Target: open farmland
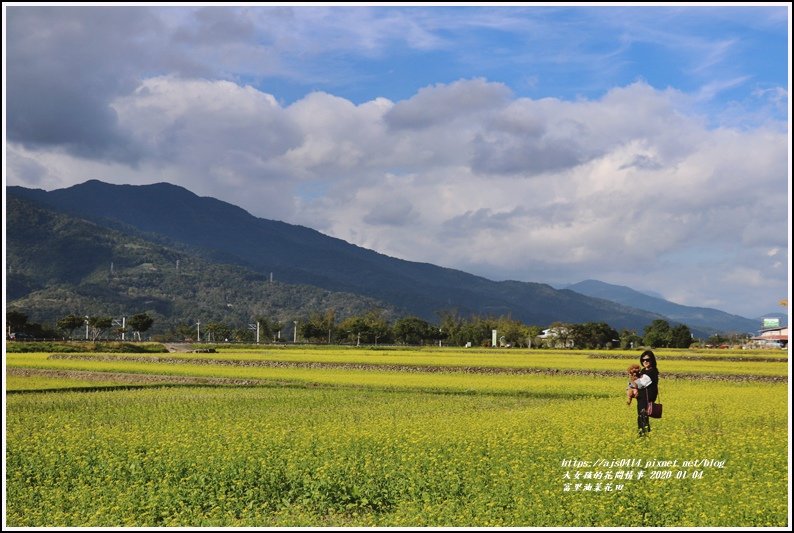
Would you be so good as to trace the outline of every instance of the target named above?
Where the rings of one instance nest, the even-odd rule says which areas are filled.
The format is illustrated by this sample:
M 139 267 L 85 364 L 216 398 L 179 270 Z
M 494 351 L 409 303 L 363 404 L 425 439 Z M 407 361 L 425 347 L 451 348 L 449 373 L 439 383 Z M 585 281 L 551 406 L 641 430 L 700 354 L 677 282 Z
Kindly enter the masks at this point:
M 636 438 L 636 408 L 625 406 L 625 368 L 640 352 L 580 352 L 425 349 L 384 350 L 295 348 L 218 349 L 218 353 L 186 354 L 9 353 L 6 357 L 7 415 L 7 526 L 786 526 L 788 508 L 787 431 L 788 363 L 785 353 L 658 351 L 664 419 L 654 421 L 650 437 Z

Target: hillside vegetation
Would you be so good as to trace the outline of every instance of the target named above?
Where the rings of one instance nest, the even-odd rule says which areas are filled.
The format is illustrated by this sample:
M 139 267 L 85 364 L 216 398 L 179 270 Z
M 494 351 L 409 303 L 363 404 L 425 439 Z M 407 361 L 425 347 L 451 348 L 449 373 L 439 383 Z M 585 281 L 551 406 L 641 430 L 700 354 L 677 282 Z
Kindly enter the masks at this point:
M 246 324 L 259 315 L 285 320 L 332 308 L 341 316 L 362 313 L 373 308 L 392 308 L 373 299 L 347 293 L 335 292 L 309 286 L 270 281 L 268 276 L 234 265 L 213 262 L 187 249 L 162 245 L 72 216 L 50 210 L 10 195 L 7 206 L 7 309 L 26 312 L 31 322 L 51 323 L 68 314 L 121 316 L 141 312 L 150 313 L 155 319 L 155 330 L 162 330 L 180 323 L 193 323 L 197 320 Z
M 7 188 L 8 194 L 127 233 L 136 232 L 151 241 L 187 248 L 216 263 L 236 265 L 264 276 L 274 273 L 276 281 L 320 287 L 328 291 L 351 293 L 382 302 L 405 313 L 435 322 L 440 311 L 454 308 L 462 315 L 506 315 L 528 324 L 547 325 L 555 321 L 576 322 L 605 322 L 618 329 L 627 328 L 639 330 L 656 319 L 665 318 L 660 315 L 585 296 L 569 290 L 558 290 L 541 283 L 490 280 L 461 271 L 387 256 L 326 235 L 309 228 L 256 217 L 240 208 L 213 198 L 200 197 L 180 187 L 166 183 L 141 186 L 113 185 L 93 180 L 79 185 L 50 192 L 13 187 Z M 111 258 L 105 256 L 106 272 Z

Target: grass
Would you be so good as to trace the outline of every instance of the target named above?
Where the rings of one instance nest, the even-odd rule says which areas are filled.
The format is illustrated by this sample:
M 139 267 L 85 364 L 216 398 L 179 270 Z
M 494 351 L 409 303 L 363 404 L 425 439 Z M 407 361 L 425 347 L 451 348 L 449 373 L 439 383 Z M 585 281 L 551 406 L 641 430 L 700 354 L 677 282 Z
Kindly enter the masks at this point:
M 653 421 L 650 438 L 636 438 L 636 408 L 625 405 L 625 378 L 579 374 L 488 374 L 329 368 L 280 368 L 120 361 L 47 359 L 47 353 L 7 355 L 7 525 L 15 527 L 264 527 L 268 526 L 341 527 L 593 527 L 784 527 L 787 521 L 787 384 L 662 378 L 660 400 L 665 406 L 665 418 Z M 542 361 L 550 369 L 567 362 L 583 372 L 593 367 L 586 354 L 547 354 Z M 430 365 L 448 364 L 454 353 L 415 350 L 390 352 L 396 359 L 416 357 Z M 166 385 L 185 378 L 248 379 L 257 386 Z M 709 375 L 716 363 L 730 374 L 756 370 L 745 362 L 703 361 L 697 371 Z M 314 349 L 284 354 L 329 361 L 348 352 Z M 120 389 L 121 384 L 139 384 L 156 375 L 165 385 Z M 678 467 L 643 467 L 648 461 L 677 461 Z M 480 363 L 514 360 L 477 353 Z M 641 462 L 639 466 L 605 466 L 629 459 Z M 270 351 L 247 351 L 251 357 L 271 358 Z M 229 352 L 229 358 L 244 360 L 242 352 Z M 778 362 L 754 363 L 775 368 Z M 580 468 L 567 461 L 589 462 Z M 688 460 L 701 466 L 682 466 Z M 621 370 L 625 362 L 612 360 Z
M 35 353 L 39 352 L 60 353 L 86 353 L 91 352 L 114 353 L 167 353 L 168 351 L 163 344 L 146 342 L 138 343 L 115 342 L 111 341 L 105 342 L 61 341 L 43 341 L 21 342 L 7 341 L 6 348 L 6 353 Z

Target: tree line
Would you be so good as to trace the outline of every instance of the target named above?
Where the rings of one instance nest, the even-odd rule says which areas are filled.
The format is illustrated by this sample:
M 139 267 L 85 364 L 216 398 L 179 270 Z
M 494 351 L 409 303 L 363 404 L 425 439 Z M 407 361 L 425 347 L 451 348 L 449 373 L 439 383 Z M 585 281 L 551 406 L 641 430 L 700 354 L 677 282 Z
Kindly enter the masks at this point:
M 81 332 L 76 335 L 77 339 L 96 341 L 102 338 L 118 337 L 131 333 L 135 339 L 141 340 L 141 334 L 149 330 L 154 323 L 154 319 L 146 313 L 138 313 L 124 319 L 121 324 L 112 317 L 99 315 L 89 316 L 67 315 L 57 320 L 55 327 L 29 322 L 27 315 L 19 311 L 14 310 L 6 312 L 6 338 L 20 340 L 26 338 L 48 339 L 61 338 L 74 339 L 76 330 Z M 81 334 L 85 327 L 85 336 Z
M 495 346 L 525 348 L 632 349 L 644 346 L 655 348 L 687 348 L 696 342 L 688 326 L 681 324 L 671 326 L 666 320 L 656 319 L 641 332 L 625 329 L 619 332 L 604 322 L 571 323 L 555 322 L 545 327 L 525 324 L 509 317 L 470 316 L 465 318 L 452 311 L 440 313 L 438 322 L 434 324 L 415 316 L 404 316 L 391 321 L 386 311 L 377 309 L 339 319 L 333 309 L 322 312 L 314 312 L 298 319 L 283 321 L 273 317 L 255 316 L 248 325 L 231 324 L 220 321 L 201 323 L 184 322 L 171 327 L 170 331 L 155 336 L 155 340 L 177 340 L 195 342 L 305 342 L 329 344 L 377 345 L 382 344 L 466 346 L 494 347 L 493 331 L 497 330 Z M 154 319 L 146 313 L 133 314 L 122 325 L 111 317 L 67 315 L 58 320 L 54 329 L 28 322 L 25 314 L 18 311 L 9 311 L 6 316 L 7 338 L 73 338 L 91 340 L 119 338 L 128 333 L 137 340 L 154 325 Z M 724 337 L 715 335 L 706 342 L 722 341 Z
M 205 324 L 184 323 L 174 327 L 170 335 L 186 341 L 251 343 L 257 340 L 257 330 L 260 343 L 296 341 L 323 344 L 374 345 L 393 344 L 406 345 L 493 346 L 493 330 L 497 332 L 495 346 L 526 348 L 632 349 L 642 346 L 680 348 L 687 348 L 695 341 L 688 327 L 683 324 L 672 326 L 665 320 L 656 320 L 647 326 L 641 334 L 633 330 L 624 329 L 619 332 L 604 322 L 573 323 L 555 322 L 546 327 L 525 324 L 507 316 L 494 317 L 474 316 L 465 318 L 454 312 L 442 312 L 436 324 L 415 316 L 404 316 L 391 321 L 385 311 L 375 310 L 339 319 L 333 309 L 322 313 L 315 312 L 295 320 L 280 321 L 275 318 L 262 316 L 254 317 L 251 323 L 243 326 L 219 322 L 209 322 Z

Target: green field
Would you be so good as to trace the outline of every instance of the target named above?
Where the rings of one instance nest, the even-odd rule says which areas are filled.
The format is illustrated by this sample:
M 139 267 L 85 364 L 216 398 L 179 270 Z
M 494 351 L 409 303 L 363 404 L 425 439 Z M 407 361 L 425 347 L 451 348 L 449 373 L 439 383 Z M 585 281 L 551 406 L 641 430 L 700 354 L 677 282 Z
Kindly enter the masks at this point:
M 779 353 L 658 351 L 664 419 L 653 421 L 650 437 L 636 437 L 636 409 L 625 404 L 625 368 L 640 352 L 577 352 L 431 349 L 379 350 L 340 348 L 271 348 L 267 347 L 205 354 L 77 354 L 19 353 L 6 355 L 6 522 L 8 526 L 618 526 L 784 527 L 788 512 L 788 360 Z

